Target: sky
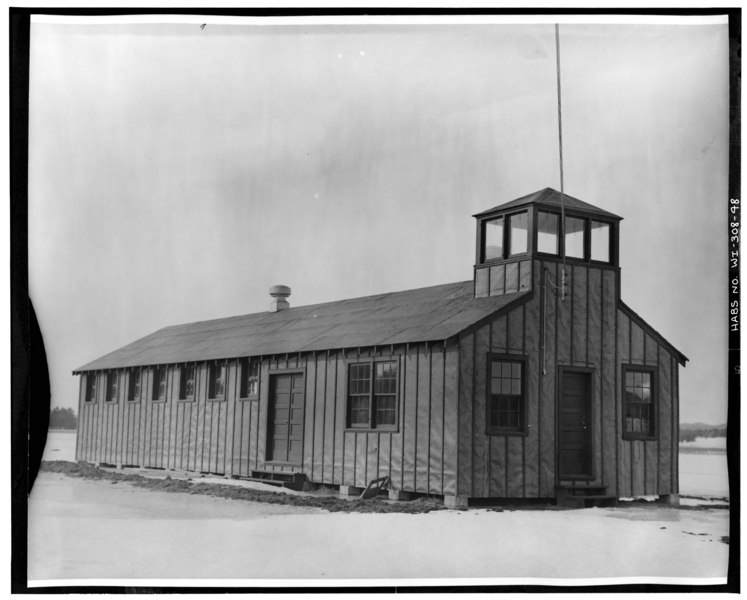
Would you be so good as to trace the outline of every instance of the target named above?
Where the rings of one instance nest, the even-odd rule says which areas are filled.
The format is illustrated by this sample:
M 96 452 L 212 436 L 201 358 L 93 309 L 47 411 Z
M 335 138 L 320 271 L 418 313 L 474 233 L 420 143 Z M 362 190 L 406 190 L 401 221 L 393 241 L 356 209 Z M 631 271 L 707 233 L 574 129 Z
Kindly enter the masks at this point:
M 267 310 L 271 285 L 288 284 L 294 306 L 471 279 L 474 260 L 475 213 L 546 187 L 560 188 L 555 40 L 553 23 L 393 24 L 220 24 L 211 16 L 192 23 L 100 24 L 78 17 L 78 23 L 32 22 L 30 51 L 29 196 L 29 286 L 48 356 L 53 406 L 78 408 L 78 379 L 70 373 L 83 364 L 165 326 Z M 698 24 L 685 18 L 683 24 L 560 24 L 565 193 L 623 217 L 620 236 L 622 299 L 691 360 L 680 372 L 681 422 L 726 422 L 728 139 L 728 32 L 726 24 Z

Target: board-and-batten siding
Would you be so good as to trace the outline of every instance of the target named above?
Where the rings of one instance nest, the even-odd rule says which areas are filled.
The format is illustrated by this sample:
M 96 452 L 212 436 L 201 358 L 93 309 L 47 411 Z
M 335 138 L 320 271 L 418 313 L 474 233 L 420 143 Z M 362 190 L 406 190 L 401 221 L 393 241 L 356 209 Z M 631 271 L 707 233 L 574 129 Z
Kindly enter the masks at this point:
M 612 269 L 573 264 L 566 266 L 568 294 L 563 301 L 556 292 L 561 280 L 561 265 L 553 261 L 535 261 L 533 299 L 459 340 L 460 370 L 458 494 L 473 497 L 554 497 L 556 481 L 556 409 L 559 366 L 584 368 L 592 370 L 592 438 L 593 478 L 576 485 L 605 486 L 608 493 L 623 496 L 676 493 L 674 465 L 677 459 L 675 402 L 673 392 L 678 364 L 676 358 L 649 333 L 618 309 L 617 273 Z M 526 435 L 488 435 L 486 431 L 487 409 L 487 358 L 489 352 L 526 357 Z M 622 367 L 624 363 L 657 367 L 659 438 L 645 441 L 623 440 L 622 419 Z
M 618 313 L 618 348 L 619 362 L 617 370 L 617 377 L 619 400 L 618 418 L 621 429 L 623 424 L 622 399 L 624 384 L 622 377 L 622 365 L 637 365 L 655 367 L 656 403 L 656 438 L 652 440 L 624 440 L 621 432 L 619 444 L 619 477 L 618 496 L 630 496 L 672 494 L 678 493 L 677 471 L 678 431 L 677 396 L 675 392 L 679 364 L 676 358 L 635 320 L 620 309 Z
M 118 402 L 105 403 L 105 376 L 98 373 L 97 402 L 85 402 L 86 379 L 94 374 L 85 372 L 81 377 L 79 407 L 80 420 L 76 459 L 91 462 L 242 476 L 250 476 L 252 470 L 302 470 L 312 482 L 363 487 L 373 478 L 389 475 L 395 489 L 423 493 L 456 494 L 456 421 L 458 353 L 456 346 L 417 344 L 392 348 L 305 353 L 261 358 L 258 400 L 239 399 L 239 364 L 234 359 L 227 364 L 224 401 L 207 399 L 207 365 L 198 363 L 195 373 L 195 400 L 179 400 L 179 366 L 169 365 L 166 401 L 152 401 L 153 370 L 143 367 L 140 401 L 127 401 L 129 380 L 122 369 Z M 346 430 L 347 364 L 361 360 L 393 358 L 399 361 L 399 411 L 397 432 Z M 270 375 L 302 370 L 305 382 L 305 405 L 302 465 L 288 465 L 265 463 Z

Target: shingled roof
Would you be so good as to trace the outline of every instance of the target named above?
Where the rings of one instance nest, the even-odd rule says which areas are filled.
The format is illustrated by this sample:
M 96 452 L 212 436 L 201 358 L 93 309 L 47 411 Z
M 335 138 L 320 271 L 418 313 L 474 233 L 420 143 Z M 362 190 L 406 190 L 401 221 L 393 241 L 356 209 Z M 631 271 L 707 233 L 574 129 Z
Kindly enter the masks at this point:
M 531 291 L 485 298 L 474 298 L 473 280 L 462 282 L 286 309 L 276 312 L 265 312 L 166 327 L 76 369 L 73 373 L 94 370 L 301 352 L 446 340 L 455 336 L 486 318 L 529 299 Z
M 489 215 L 495 212 L 500 212 L 509 209 L 531 204 L 537 204 L 546 207 L 561 209 L 561 195 L 559 191 L 548 187 L 528 195 L 497 206 L 472 216 L 479 217 Z M 577 210 L 609 219 L 622 220 L 622 218 L 614 214 L 578 199 L 572 197 L 563 193 L 563 206 L 569 210 Z

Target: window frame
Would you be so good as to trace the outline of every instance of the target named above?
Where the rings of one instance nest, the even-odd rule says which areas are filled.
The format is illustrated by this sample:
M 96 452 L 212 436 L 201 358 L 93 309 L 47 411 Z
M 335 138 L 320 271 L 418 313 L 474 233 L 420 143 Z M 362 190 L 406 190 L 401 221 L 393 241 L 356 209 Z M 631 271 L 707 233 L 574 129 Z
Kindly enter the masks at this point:
M 614 265 L 614 244 L 613 242 L 615 230 L 614 223 L 606 220 L 590 217 L 587 224 L 588 230 L 588 259 L 590 263 L 602 265 Z M 608 227 L 608 246 L 607 250 L 608 260 L 599 260 L 593 258 L 593 248 L 592 243 L 593 227 L 593 223 L 599 223 Z
M 179 387 L 178 400 L 184 402 L 192 402 L 196 399 L 197 379 L 197 365 L 194 363 L 185 363 L 179 366 Z M 186 382 L 189 381 L 185 376 L 187 369 L 192 369 L 192 393 L 188 394 L 186 390 Z
M 622 438 L 626 440 L 658 440 L 659 436 L 658 425 L 659 425 L 658 412 L 659 384 L 657 375 L 658 371 L 657 367 L 629 363 L 622 365 L 622 406 L 621 417 L 622 421 L 621 426 Z M 651 402 L 647 403 L 637 402 L 629 400 L 627 396 L 627 388 L 626 381 L 628 372 L 648 373 L 651 378 Z M 648 432 L 638 432 L 628 431 L 626 423 L 627 408 L 629 404 L 635 405 L 650 406 L 649 421 L 650 423 Z
M 529 207 L 525 206 L 516 210 L 484 217 L 480 219 L 480 229 L 478 253 L 479 264 L 491 264 L 497 261 L 514 260 L 530 255 L 533 243 L 533 231 L 534 227 L 533 222 L 533 213 Z M 501 256 L 496 257 L 486 258 L 486 228 L 488 222 L 497 220 L 502 219 L 502 240 Z M 523 252 L 511 253 L 511 223 L 513 218 L 522 214 L 526 216 L 526 248 Z
M 561 257 L 562 253 L 562 243 L 563 239 L 560 213 L 544 209 L 537 208 L 537 211 L 535 233 L 535 245 L 537 254 L 539 255 L 557 258 Z M 556 237 L 556 252 L 554 253 L 543 251 L 539 249 L 539 237 L 540 233 L 539 229 L 540 225 L 540 214 L 542 213 L 556 217 L 556 229 L 555 233 Z
M 117 404 L 119 400 L 119 396 L 120 392 L 119 388 L 121 379 L 119 371 L 117 369 L 113 369 L 106 372 L 105 395 L 104 400 L 106 404 Z M 112 399 L 112 393 L 114 389 L 114 396 Z M 116 383 L 113 382 L 116 378 Z
M 261 360 L 257 357 L 242 357 L 238 359 L 239 379 L 239 399 L 246 401 L 259 399 L 261 367 Z M 249 374 L 249 369 L 252 365 L 256 365 L 256 379 L 255 392 L 251 393 L 247 393 L 248 385 L 247 375 Z M 245 373 L 245 368 L 247 369 L 247 373 Z
M 526 368 L 528 355 L 494 353 L 487 353 L 486 371 L 485 375 L 486 379 L 485 434 L 491 436 L 528 436 L 527 417 L 527 379 Z M 519 397 L 519 411 L 520 423 L 519 428 L 492 426 L 490 417 L 493 399 L 492 386 L 492 368 L 494 362 L 500 362 L 517 363 L 521 365 L 521 393 Z M 512 394 L 507 396 L 516 396 Z
M 90 371 L 86 373 L 86 379 L 84 401 L 85 404 L 97 404 L 98 380 L 98 373 L 94 371 Z
M 207 400 L 213 402 L 220 402 L 225 401 L 226 397 L 228 365 L 226 359 L 207 361 Z M 218 380 L 217 375 L 217 371 L 218 367 L 222 367 L 223 371 L 222 386 L 222 391 L 220 394 L 216 393 L 215 387 Z
M 401 360 L 399 356 L 390 357 L 376 357 L 368 359 L 363 358 L 351 360 L 346 363 L 345 396 L 346 405 L 345 430 L 359 432 L 399 432 L 401 390 L 400 386 Z M 380 394 L 378 395 L 394 396 L 395 400 L 394 414 L 395 418 L 395 424 L 377 424 L 375 418 L 376 412 L 375 397 L 376 365 L 382 363 L 393 363 L 396 369 L 394 394 Z M 368 408 L 369 419 L 367 425 L 351 425 L 351 409 L 350 378 L 351 366 L 368 364 L 370 368 L 369 375 Z
M 157 365 L 152 368 L 153 381 L 152 381 L 150 398 L 152 403 L 166 403 L 168 396 L 168 378 L 169 370 L 166 365 Z M 160 393 L 161 381 L 161 374 L 163 374 L 164 382 L 164 392 L 162 397 Z
M 131 367 L 127 369 L 127 403 L 137 403 L 141 401 L 142 397 L 142 393 L 143 371 L 141 367 Z M 135 382 L 134 378 L 136 374 L 138 378 L 137 385 L 137 394 L 135 391 Z

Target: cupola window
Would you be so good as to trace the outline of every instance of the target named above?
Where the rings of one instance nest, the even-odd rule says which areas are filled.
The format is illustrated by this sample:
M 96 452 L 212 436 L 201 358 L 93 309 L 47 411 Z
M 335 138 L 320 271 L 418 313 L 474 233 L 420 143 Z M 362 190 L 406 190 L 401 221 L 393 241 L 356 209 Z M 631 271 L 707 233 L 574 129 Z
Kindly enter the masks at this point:
M 509 216 L 510 238 L 510 256 L 527 253 L 528 229 L 528 218 L 527 211 Z
M 584 240 L 585 220 L 580 218 L 570 217 L 566 217 L 565 222 L 565 234 L 564 238 L 565 248 L 565 255 L 569 258 L 585 258 L 584 245 Z
M 494 259 L 499 259 L 503 258 L 503 237 L 504 233 L 503 220 L 503 216 L 498 218 L 487 220 L 484 224 L 484 232 L 483 261 Z
M 537 242 L 537 249 L 539 252 L 556 255 L 559 254 L 559 216 L 555 214 L 543 211 L 538 211 Z
M 591 259 L 595 261 L 606 262 L 610 262 L 610 224 L 591 220 Z

